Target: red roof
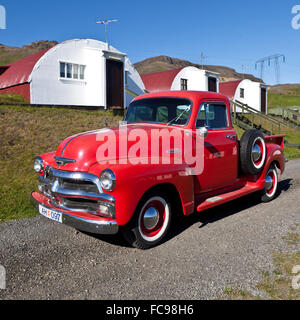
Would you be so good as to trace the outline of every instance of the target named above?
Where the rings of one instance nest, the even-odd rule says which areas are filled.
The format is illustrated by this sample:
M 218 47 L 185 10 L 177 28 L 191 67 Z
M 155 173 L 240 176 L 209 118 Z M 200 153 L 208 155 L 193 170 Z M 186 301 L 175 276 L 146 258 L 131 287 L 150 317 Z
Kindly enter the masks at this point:
M 180 68 L 178 69 L 170 70 L 158 72 L 147 74 L 141 75 L 141 77 L 145 86 L 146 90 L 150 92 L 155 92 L 167 90 L 170 90 L 173 82 L 178 73 L 184 68 Z
M 22 84 L 27 83 L 30 76 L 34 67 L 39 60 L 46 52 L 50 50 L 50 48 L 48 48 L 32 55 L 15 62 L 9 65 L 0 67 L 1 71 L 5 71 L 2 73 L 0 73 L 0 89 L 8 88 L 9 87 Z
M 228 100 L 233 100 L 237 89 L 239 85 L 243 80 L 236 80 L 238 81 L 234 81 L 224 82 L 219 84 L 219 92 L 224 95 L 228 97 L 230 99 Z

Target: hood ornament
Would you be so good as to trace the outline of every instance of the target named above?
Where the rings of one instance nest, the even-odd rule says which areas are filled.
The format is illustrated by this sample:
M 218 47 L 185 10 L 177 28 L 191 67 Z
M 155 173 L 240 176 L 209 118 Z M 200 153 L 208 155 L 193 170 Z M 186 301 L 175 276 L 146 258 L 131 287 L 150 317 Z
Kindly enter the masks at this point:
M 58 166 L 65 166 L 67 164 L 72 163 L 76 163 L 76 160 L 72 159 L 65 158 L 59 157 L 54 157 L 55 161 Z

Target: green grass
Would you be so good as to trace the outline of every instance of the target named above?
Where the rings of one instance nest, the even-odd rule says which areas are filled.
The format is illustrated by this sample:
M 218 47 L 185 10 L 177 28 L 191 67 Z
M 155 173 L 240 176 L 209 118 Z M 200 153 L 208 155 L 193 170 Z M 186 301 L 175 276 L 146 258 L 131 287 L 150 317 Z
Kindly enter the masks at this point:
M 284 126 L 281 126 L 281 130 L 280 132 L 281 134 L 285 134 L 286 136 L 285 140 L 287 140 L 289 144 L 293 144 L 300 145 L 300 132 L 295 129 Z M 284 153 L 285 151 L 285 156 L 291 160 L 295 159 L 300 158 L 300 149 L 295 147 L 289 147 L 285 146 Z M 245 131 L 237 126 L 235 124 L 235 128 L 238 134 L 238 135 L 239 140 Z M 262 124 L 262 127 L 266 129 L 271 130 L 270 124 L 263 120 L 261 124 Z M 260 124 L 260 121 L 258 117 L 254 116 L 254 123 Z M 276 131 L 272 134 L 277 134 L 278 132 L 276 129 L 277 127 L 278 126 L 274 125 L 273 130 L 276 130 Z M 252 120 L 252 116 L 249 115 L 249 119 Z
M 229 287 L 225 288 L 224 293 L 225 298 L 233 300 L 255 300 L 259 299 L 282 300 L 300 300 L 300 289 L 293 289 L 292 284 L 292 278 L 296 275 L 292 273 L 293 267 L 300 264 L 300 251 L 290 253 L 282 252 L 277 252 L 273 254 L 273 263 L 275 268 L 272 272 L 266 271 L 262 271 L 262 279 L 256 286 L 259 291 L 263 293 L 263 297 L 260 295 L 254 295 L 246 290 L 242 290 Z M 300 240 L 299 225 L 293 228 L 293 233 L 288 233 L 288 235 L 282 238 L 289 244 L 293 246 L 299 247 Z
M 6 94 L 8 95 L 0 95 L 0 105 L 11 105 L 28 104 L 28 102 L 20 95 L 10 94 Z
M 0 65 L 7 65 L 12 63 L 18 60 L 22 59 L 26 57 L 26 55 L 22 54 L 17 54 L 5 56 L 5 51 L 2 51 L 1 54 L 4 55 L 0 60 Z
M 294 89 L 289 93 L 287 95 L 287 93 L 279 95 L 276 93 L 269 92 L 268 95 L 268 109 L 270 109 L 280 107 L 300 106 L 300 89 Z
M 104 119 L 108 117 L 110 126 L 117 126 L 122 117 L 114 116 L 111 112 L 97 111 L 87 111 L 57 108 L 44 108 L 21 106 L 0 106 L 0 175 L 0 223 L 5 221 L 35 216 L 36 214 L 30 203 L 30 193 L 37 189 L 37 176 L 33 170 L 33 161 L 36 156 L 48 152 L 55 151 L 61 142 L 67 137 L 77 133 L 97 129 L 104 127 Z

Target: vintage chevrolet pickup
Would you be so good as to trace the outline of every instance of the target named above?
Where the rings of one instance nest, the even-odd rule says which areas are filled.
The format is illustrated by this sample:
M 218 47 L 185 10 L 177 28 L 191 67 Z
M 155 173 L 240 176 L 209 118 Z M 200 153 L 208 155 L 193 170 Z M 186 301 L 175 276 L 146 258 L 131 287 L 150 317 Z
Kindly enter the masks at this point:
M 39 175 L 39 192 L 32 192 L 31 199 L 39 213 L 54 221 L 68 225 L 85 232 L 96 234 L 116 234 L 120 231 L 132 246 L 142 249 L 148 249 L 161 243 L 169 229 L 172 218 L 179 214 L 187 216 L 225 203 L 252 193 L 258 194 L 264 202 L 271 201 L 277 195 L 278 181 L 278 174 L 285 170 L 284 143 L 284 135 L 277 135 L 266 137 L 258 130 L 247 130 L 239 141 L 232 125 L 230 103 L 225 96 L 213 92 L 171 91 L 144 95 L 136 98 L 129 107 L 122 123 L 117 128 L 92 131 L 70 137 L 61 143 L 56 152 L 41 155 L 35 159 L 34 168 Z

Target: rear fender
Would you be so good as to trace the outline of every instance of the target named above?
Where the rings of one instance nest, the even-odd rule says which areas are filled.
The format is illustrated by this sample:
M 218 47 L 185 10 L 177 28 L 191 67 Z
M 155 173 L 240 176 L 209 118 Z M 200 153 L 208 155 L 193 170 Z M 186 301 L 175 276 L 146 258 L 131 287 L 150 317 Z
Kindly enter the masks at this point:
M 279 170 L 282 175 L 285 169 L 285 158 L 283 149 L 279 146 L 279 144 L 270 143 L 266 143 L 267 151 L 267 157 L 265 165 L 263 170 L 260 174 L 257 181 L 256 180 L 256 185 L 259 185 L 261 189 L 263 189 L 265 185 L 265 181 L 267 173 L 272 163 L 273 164 L 274 163 Z

